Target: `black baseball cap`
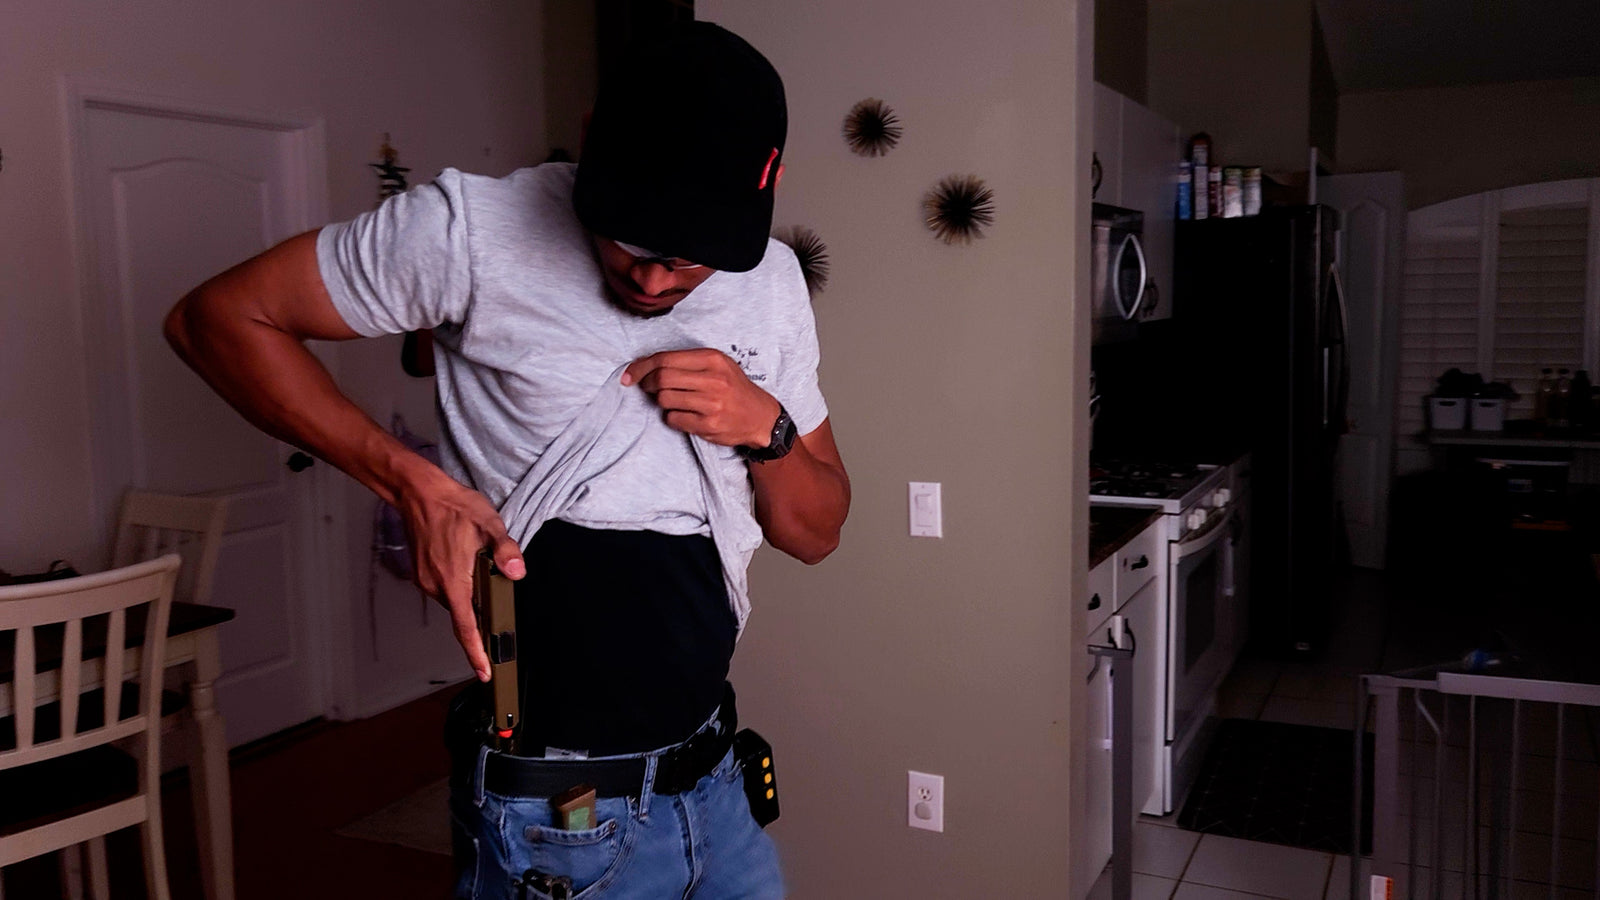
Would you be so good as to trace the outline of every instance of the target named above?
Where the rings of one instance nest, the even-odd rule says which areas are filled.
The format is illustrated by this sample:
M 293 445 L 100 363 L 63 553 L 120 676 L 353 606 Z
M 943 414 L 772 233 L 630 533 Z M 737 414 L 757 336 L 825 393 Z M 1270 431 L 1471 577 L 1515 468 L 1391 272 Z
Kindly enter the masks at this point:
M 595 234 L 724 271 L 743 272 L 755 268 L 764 256 L 771 224 L 775 183 L 786 136 L 786 102 L 781 78 L 769 62 L 744 39 L 707 21 L 681 23 L 633 45 L 602 79 L 577 171 L 573 202 L 580 223 Z

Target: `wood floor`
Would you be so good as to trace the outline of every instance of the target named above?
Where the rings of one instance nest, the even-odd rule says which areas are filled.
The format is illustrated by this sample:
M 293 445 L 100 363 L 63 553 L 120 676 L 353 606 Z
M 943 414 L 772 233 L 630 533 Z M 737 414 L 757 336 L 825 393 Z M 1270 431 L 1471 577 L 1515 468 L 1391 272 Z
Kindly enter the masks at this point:
M 375 842 L 341 837 L 333 832 L 447 775 L 448 761 L 442 743 L 442 723 L 453 687 L 359 723 L 316 723 L 234 752 L 232 778 L 237 900 L 263 900 L 371 897 L 400 898 L 443 898 L 448 896 L 452 872 L 448 857 Z M 188 786 L 181 774 L 165 783 L 162 797 L 173 900 L 202 900 Z M 4 873 L 5 900 L 57 900 L 60 896 L 54 856 L 8 867 Z M 138 842 L 132 830 L 114 835 L 109 843 L 113 900 L 134 900 L 145 897 Z

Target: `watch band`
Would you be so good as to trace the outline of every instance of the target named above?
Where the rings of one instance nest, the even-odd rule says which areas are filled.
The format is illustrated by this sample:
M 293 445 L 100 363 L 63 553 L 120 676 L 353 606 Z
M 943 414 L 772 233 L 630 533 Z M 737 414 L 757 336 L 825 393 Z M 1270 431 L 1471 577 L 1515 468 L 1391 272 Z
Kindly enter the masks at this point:
M 796 427 L 787 411 L 781 407 L 773 427 L 770 442 L 766 447 L 754 448 L 743 446 L 738 449 L 747 460 L 763 462 L 779 459 L 787 455 L 791 450 L 798 436 Z

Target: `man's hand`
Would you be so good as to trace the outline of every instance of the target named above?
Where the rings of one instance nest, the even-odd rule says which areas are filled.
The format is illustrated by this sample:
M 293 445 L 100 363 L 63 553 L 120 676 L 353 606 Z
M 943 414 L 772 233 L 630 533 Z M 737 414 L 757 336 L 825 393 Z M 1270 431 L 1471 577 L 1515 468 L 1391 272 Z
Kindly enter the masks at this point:
M 781 406 L 775 398 L 751 382 L 733 359 L 717 349 L 699 349 L 661 352 L 634 361 L 623 371 L 622 385 L 639 384 L 665 412 L 667 426 L 723 446 L 767 447 Z
M 485 651 L 473 608 L 473 576 L 476 553 L 488 547 L 499 570 L 513 580 L 522 580 L 527 570 L 518 546 L 510 538 L 497 511 L 482 494 L 460 484 L 435 468 L 436 476 L 427 473 L 418 486 L 399 495 L 396 505 L 404 519 L 413 551 L 417 585 L 449 610 L 455 635 L 480 681 L 490 680 L 490 662 Z
M 775 398 L 749 380 L 732 358 L 714 348 L 663 352 L 636 360 L 623 371 L 623 385 L 639 384 L 666 412 L 665 421 L 670 427 L 725 446 L 768 447 L 773 428 L 782 406 Z M 848 512 L 850 500 L 849 479 L 840 460 L 829 423 L 825 421 L 808 434 L 800 436 L 790 453 L 781 459 L 748 466 L 754 488 L 756 517 L 767 540 L 775 547 L 809 564 L 822 560 L 838 545 L 840 528 Z

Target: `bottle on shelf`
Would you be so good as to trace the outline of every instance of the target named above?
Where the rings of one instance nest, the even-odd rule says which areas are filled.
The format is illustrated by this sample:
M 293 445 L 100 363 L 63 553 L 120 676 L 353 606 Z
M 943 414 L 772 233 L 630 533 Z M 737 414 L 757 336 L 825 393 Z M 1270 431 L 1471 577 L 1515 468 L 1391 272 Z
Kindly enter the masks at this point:
M 1586 370 L 1578 369 L 1571 380 L 1567 414 L 1570 426 L 1575 430 L 1587 432 L 1593 422 L 1593 389 Z
M 1193 163 L 1186 160 L 1178 163 L 1176 207 L 1175 219 L 1184 220 L 1190 220 L 1194 218 L 1192 185 L 1193 175 Z
M 1570 370 L 1566 368 L 1559 368 L 1549 403 L 1549 412 L 1552 427 L 1560 429 L 1568 428 L 1570 424 L 1568 409 L 1571 392 Z
M 1547 427 L 1551 424 L 1550 419 L 1550 401 L 1554 391 L 1554 374 L 1552 368 L 1543 368 L 1535 391 L 1533 420 L 1539 427 Z

